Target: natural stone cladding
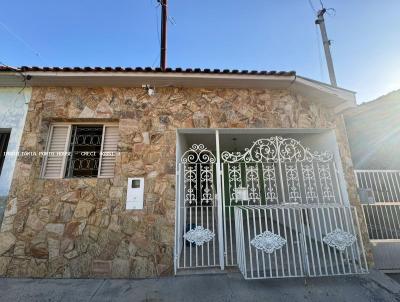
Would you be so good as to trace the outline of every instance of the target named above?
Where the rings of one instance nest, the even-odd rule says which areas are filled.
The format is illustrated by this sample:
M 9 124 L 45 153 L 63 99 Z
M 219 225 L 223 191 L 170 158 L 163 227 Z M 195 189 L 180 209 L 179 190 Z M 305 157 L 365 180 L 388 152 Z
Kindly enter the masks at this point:
M 177 128 L 334 128 L 338 122 L 337 132 L 352 203 L 358 205 L 352 172 L 351 159 L 341 119 L 337 117 L 329 110 L 283 90 L 158 88 L 156 95 L 149 97 L 142 88 L 65 88 L 44 87 L 33 89 L 31 101 L 19 151 L 44 151 L 49 126 L 52 121 L 69 121 L 118 122 L 120 132 L 119 155 L 116 160 L 115 177 L 111 179 L 43 179 L 39 177 L 42 159 L 35 157 L 18 157 L 17 162 L 0 235 L 0 275 L 15 277 L 102 277 L 131 278 L 150 277 L 173 274 L 173 264 L 175 204 L 175 145 Z M 141 176 L 145 178 L 145 208 L 141 211 L 125 211 L 126 185 L 127 177 Z

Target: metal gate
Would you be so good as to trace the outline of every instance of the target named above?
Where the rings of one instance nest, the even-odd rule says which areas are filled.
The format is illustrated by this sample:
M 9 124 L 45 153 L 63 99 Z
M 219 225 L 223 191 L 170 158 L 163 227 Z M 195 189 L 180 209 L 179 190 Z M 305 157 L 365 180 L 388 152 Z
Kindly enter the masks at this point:
M 177 268 L 193 268 L 214 267 L 220 265 L 219 256 L 217 211 L 216 190 L 216 159 L 213 153 L 201 144 L 195 144 L 182 155 L 179 165 L 179 174 L 181 177 L 178 182 L 178 192 L 180 192 L 180 197 L 177 218 L 178 233 L 176 245 L 177 245 Z
M 178 188 L 181 200 L 177 215 L 177 268 L 190 268 L 220 266 L 238 266 L 246 278 L 268 278 L 349 274 L 366 272 L 367 267 L 354 209 L 344 205 L 333 155 L 327 152 L 312 152 L 295 139 L 274 136 L 256 141 L 242 153 L 225 151 L 216 157 L 202 145 L 194 145 L 184 153 L 180 161 L 178 175 L 181 177 Z M 221 192 L 219 204 L 216 192 Z
M 299 277 L 306 276 L 310 277 L 357 274 L 367 273 L 367 264 L 354 207 L 350 207 L 330 205 L 282 205 L 280 206 L 243 206 L 235 207 L 236 240 L 239 268 L 245 279 L 257 279 Z
M 382 270 L 394 270 L 398 271 L 400 268 L 400 170 L 355 170 L 356 179 L 368 232 L 374 258 L 375 267 Z
M 363 273 L 367 271 L 367 265 L 354 207 L 344 206 L 335 162 L 332 154 L 328 152 L 312 152 L 295 139 L 275 136 L 257 140 L 243 152 L 223 152 L 221 156 L 223 171 L 224 238 L 225 260 L 226 265 L 238 265 L 245 278 L 249 279 L 264 278 L 341 275 Z

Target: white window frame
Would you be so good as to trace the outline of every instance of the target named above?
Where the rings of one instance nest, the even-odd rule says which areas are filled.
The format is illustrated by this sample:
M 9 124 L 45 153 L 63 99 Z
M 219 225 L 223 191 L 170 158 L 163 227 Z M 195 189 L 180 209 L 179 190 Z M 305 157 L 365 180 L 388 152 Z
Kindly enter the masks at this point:
M 104 139 L 105 129 L 107 127 L 115 127 L 119 128 L 118 123 L 110 123 L 98 122 L 95 121 L 91 122 L 61 122 L 51 123 L 47 136 L 45 152 L 49 152 L 54 126 L 68 126 L 68 130 L 67 134 L 66 143 L 64 151 L 65 153 L 69 151 L 71 137 L 72 133 L 72 126 L 77 125 L 100 125 L 103 127 L 103 131 L 99 161 L 98 173 L 96 178 L 112 178 L 115 176 L 100 176 L 102 158 L 103 158 L 102 154 L 103 150 Z M 67 155 L 63 156 L 62 165 L 59 177 L 45 177 L 45 174 L 47 162 L 47 155 L 46 155 L 41 166 L 40 178 L 45 179 L 71 179 L 65 177 L 66 163 Z

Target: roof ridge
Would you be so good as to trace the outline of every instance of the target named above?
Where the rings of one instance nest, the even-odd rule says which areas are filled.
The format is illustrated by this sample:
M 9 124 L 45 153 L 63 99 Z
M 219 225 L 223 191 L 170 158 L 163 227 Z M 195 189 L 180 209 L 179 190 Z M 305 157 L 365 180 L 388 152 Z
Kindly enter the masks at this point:
M 400 89 L 398 89 L 389 92 L 374 99 L 369 101 L 362 102 L 359 106 L 366 106 L 374 104 L 377 102 L 382 101 L 388 101 L 390 97 L 396 94 L 400 93 Z
M 297 75 L 295 71 L 279 71 L 273 70 L 269 71 L 263 70 L 247 70 L 229 69 L 191 68 L 182 68 L 178 67 L 174 68 L 167 68 L 163 71 L 161 68 L 143 67 L 125 67 L 117 66 L 113 67 L 107 66 L 99 67 L 101 66 L 91 66 L 78 67 L 80 66 L 70 67 L 66 66 L 62 67 L 52 66 L 54 67 L 46 66 L 42 67 L 38 66 L 22 66 L 13 68 L 4 66 L 0 66 L 0 71 L 14 71 L 17 69 L 23 72 L 30 71 L 57 72 L 130 72 L 149 72 L 172 73 L 191 73 L 214 74 L 231 74 L 264 75 L 289 76 Z

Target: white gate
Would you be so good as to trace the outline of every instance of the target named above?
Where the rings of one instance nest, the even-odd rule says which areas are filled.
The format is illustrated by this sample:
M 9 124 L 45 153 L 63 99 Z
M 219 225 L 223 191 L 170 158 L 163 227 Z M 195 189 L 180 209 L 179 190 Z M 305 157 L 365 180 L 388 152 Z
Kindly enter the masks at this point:
M 242 153 L 225 151 L 221 153 L 220 161 L 202 145 L 194 145 L 183 154 L 179 164 L 180 186 L 178 190 L 183 197 L 179 207 L 177 221 L 178 229 L 177 242 L 178 268 L 221 266 L 238 266 L 246 278 L 268 278 L 329 275 L 363 273 L 367 271 L 365 256 L 354 209 L 344 205 L 333 155 L 327 152 L 312 152 L 295 139 L 274 136 L 256 141 Z M 221 191 L 223 218 L 218 220 L 216 191 Z M 217 190 L 217 175 L 221 175 L 220 190 Z M 217 233 L 222 224 L 223 234 Z
M 216 159 L 213 153 L 201 144 L 195 144 L 182 155 L 179 165 L 179 174 L 181 177 L 178 182 L 178 190 L 180 193 L 178 213 L 177 217 L 178 235 L 176 240 L 177 268 L 193 268 L 212 267 L 219 266 L 219 256 L 217 210 L 215 173 Z
M 375 267 L 384 270 L 394 270 L 398 271 L 400 268 L 400 170 L 355 170 L 355 174 L 363 210 L 365 220 L 368 230 L 369 238 L 371 242 L 374 259 Z
M 333 155 L 327 152 L 312 152 L 295 139 L 275 136 L 256 141 L 242 153 L 225 151 L 221 155 L 223 166 L 224 186 L 223 191 L 225 264 L 230 265 L 237 265 L 246 279 L 340 275 L 365 273 L 368 269 L 354 208 L 344 205 Z
M 357 274 L 367 273 L 367 263 L 359 230 L 355 208 L 336 205 L 276 205 L 274 206 L 241 206 L 235 207 L 235 223 L 238 264 L 240 270 L 246 279 L 257 279 L 299 277 L 306 276 L 310 277 Z

